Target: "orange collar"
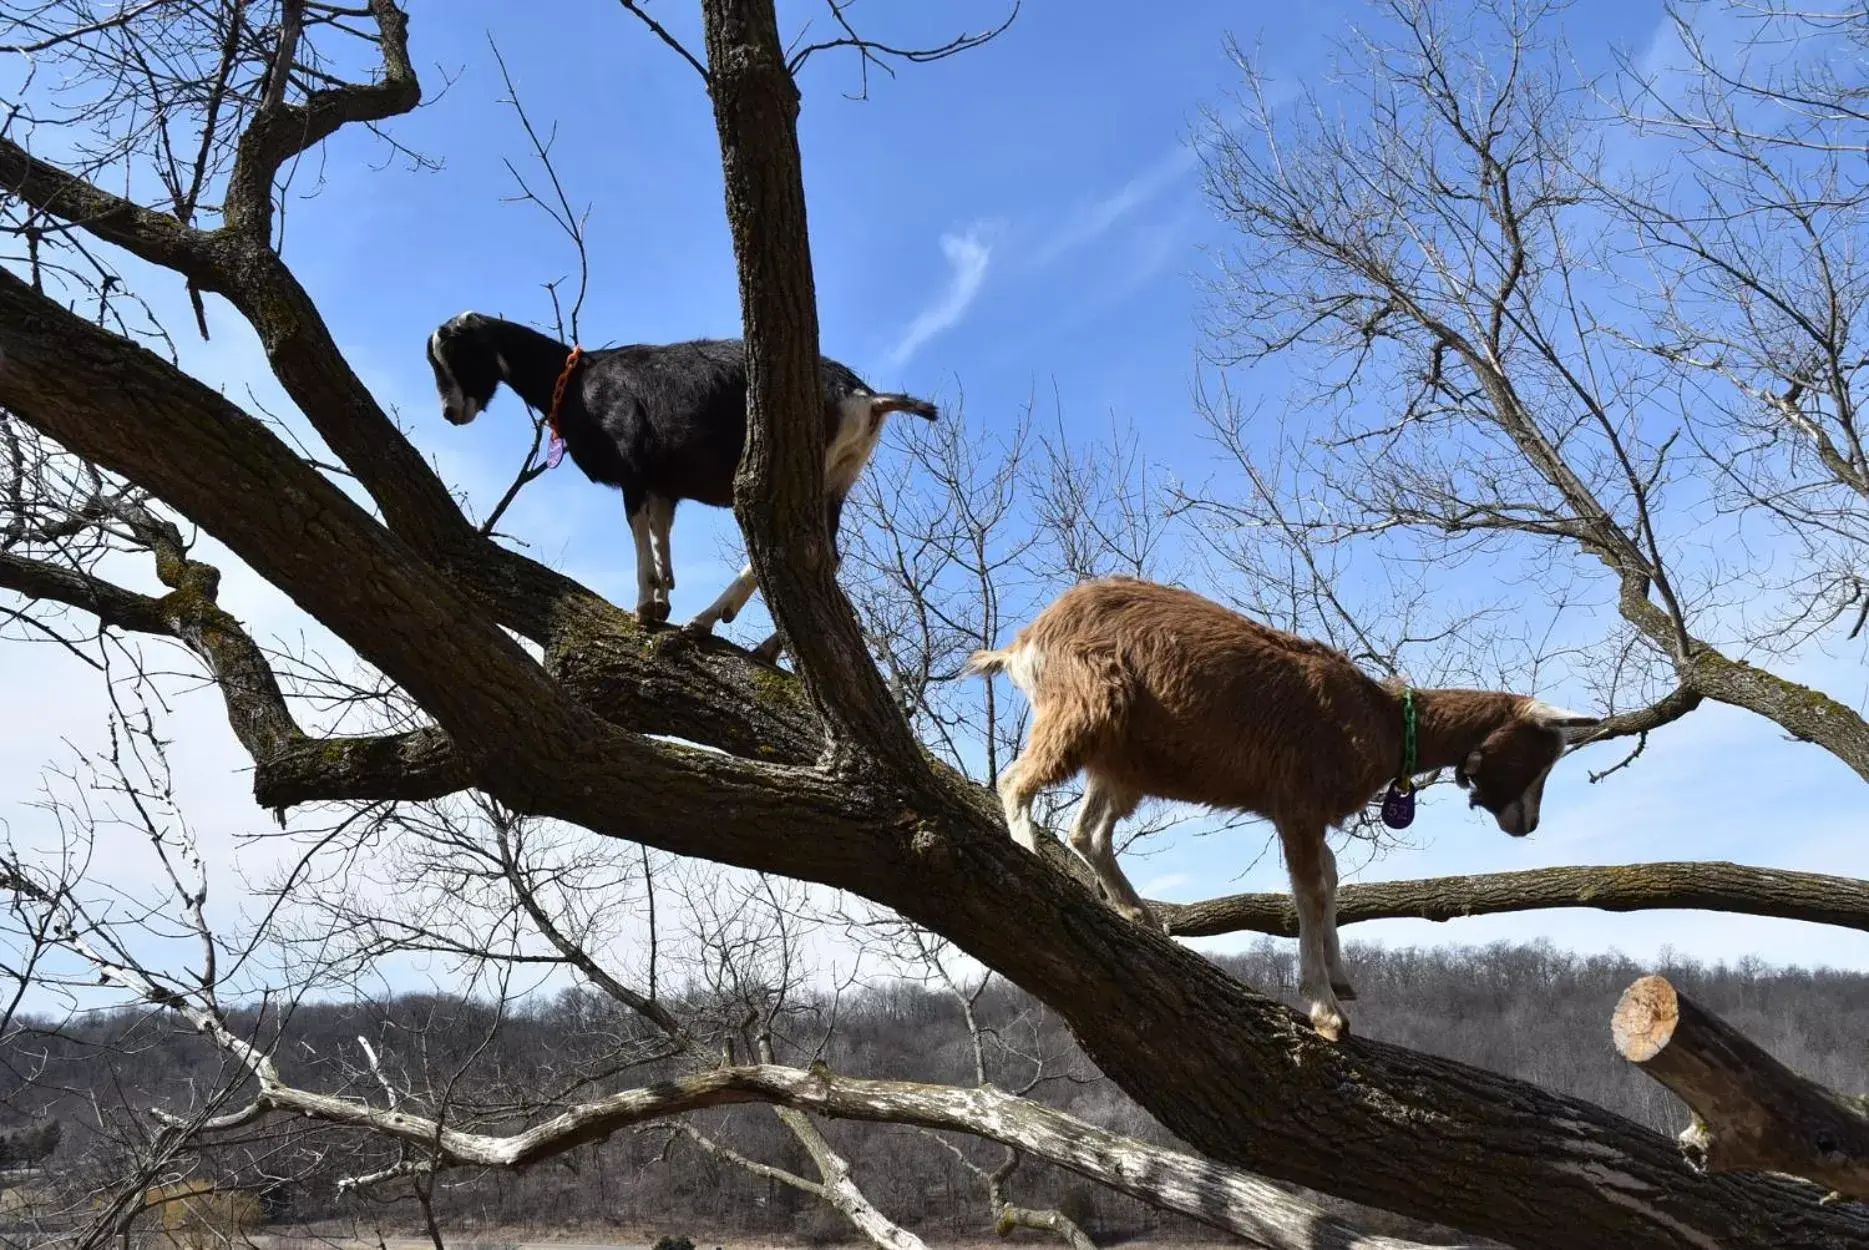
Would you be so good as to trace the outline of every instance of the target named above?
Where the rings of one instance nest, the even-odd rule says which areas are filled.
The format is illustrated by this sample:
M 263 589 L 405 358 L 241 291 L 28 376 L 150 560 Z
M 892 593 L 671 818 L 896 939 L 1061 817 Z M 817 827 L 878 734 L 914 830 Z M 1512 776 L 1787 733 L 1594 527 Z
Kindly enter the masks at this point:
M 553 443 L 563 443 L 559 425 L 559 416 L 563 401 L 565 391 L 571 377 L 582 360 L 583 352 L 581 346 L 574 346 L 570 352 L 563 368 L 555 383 L 548 419 L 551 436 Z

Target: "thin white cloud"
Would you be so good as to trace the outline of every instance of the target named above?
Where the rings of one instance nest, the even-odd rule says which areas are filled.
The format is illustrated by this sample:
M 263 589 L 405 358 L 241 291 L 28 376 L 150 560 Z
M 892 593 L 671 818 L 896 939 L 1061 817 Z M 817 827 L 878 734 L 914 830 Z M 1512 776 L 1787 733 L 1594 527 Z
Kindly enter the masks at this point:
M 1139 890 L 1147 898 L 1166 898 L 1171 895 L 1184 893 L 1197 884 L 1196 880 L 1190 873 L 1172 872 L 1144 881 Z
M 891 367 L 900 367 L 931 339 L 960 322 L 977 296 L 985 280 L 993 250 L 985 228 L 976 226 L 961 234 L 946 234 L 941 237 L 940 243 L 950 269 L 947 285 L 938 298 L 915 317 L 888 356 Z
M 1027 256 L 1029 267 L 1038 268 L 1051 264 L 1066 254 L 1098 239 L 1125 218 L 1156 199 L 1179 183 L 1197 164 L 1198 152 L 1193 144 L 1181 143 L 1114 192 L 1079 208 L 1038 248 Z

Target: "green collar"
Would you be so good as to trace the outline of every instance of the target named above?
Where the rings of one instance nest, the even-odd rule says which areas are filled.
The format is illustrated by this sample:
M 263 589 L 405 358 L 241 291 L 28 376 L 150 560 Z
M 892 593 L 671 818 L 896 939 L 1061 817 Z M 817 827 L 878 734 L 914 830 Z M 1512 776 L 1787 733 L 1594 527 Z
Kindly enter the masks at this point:
M 1418 717 L 1413 689 L 1405 687 L 1402 696 L 1404 720 L 1404 738 L 1402 768 L 1396 783 L 1398 788 L 1404 792 L 1412 790 L 1418 762 Z

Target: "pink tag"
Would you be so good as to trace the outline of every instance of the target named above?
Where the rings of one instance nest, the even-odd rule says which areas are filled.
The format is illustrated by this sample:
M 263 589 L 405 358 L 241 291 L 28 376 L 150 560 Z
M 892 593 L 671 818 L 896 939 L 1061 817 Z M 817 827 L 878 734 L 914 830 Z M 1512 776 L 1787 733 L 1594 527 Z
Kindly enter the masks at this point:
M 565 451 L 565 444 L 562 438 L 555 437 L 550 440 L 546 457 L 546 465 L 548 469 L 556 468 L 561 461 Z

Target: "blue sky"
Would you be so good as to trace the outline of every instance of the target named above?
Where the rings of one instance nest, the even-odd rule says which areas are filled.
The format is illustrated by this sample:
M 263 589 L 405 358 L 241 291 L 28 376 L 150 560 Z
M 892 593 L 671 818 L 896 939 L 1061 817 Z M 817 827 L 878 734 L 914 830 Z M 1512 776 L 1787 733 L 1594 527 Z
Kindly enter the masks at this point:
M 879 385 L 952 402 L 964 388 L 967 418 L 988 432 L 1009 429 L 1029 396 L 1058 397 L 1067 421 L 1093 438 L 1114 417 L 1138 430 L 1149 459 L 1192 479 L 1215 471 L 1189 400 L 1200 335 L 1198 281 L 1228 237 L 1204 204 L 1187 138 L 1202 105 L 1221 105 L 1236 82 L 1222 39 L 1260 46 L 1276 81 L 1317 81 L 1332 39 L 1369 11 L 1353 3 L 1250 7 L 1204 0 L 1152 7 L 1085 0 L 1031 4 L 1002 39 L 969 55 L 871 80 L 869 100 L 854 102 L 855 65 L 827 54 L 806 69 L 801 127 L 824 349 Z M 526 156 L 486 41 L 492 29 L 534 120 L 556 127 L 556 157 L 574 203 L 590 203 L 592 285 L 583 315 L 585 345 L 738 334 L 738 308 L 711 111 L 697 75 L 615 6 L 560 3 L 551 22 L 521 21 L 495 0 L 412 3 L 412 48 L 431 103 L 390 127 L 397 140 L 443 162 L 439 171 L 413 170 L 364 136 L 345 135 L 298 178 L 287 215 L 287 254 L 359 371 L 419 444 L 484 512 L 525 452 L 524 410 L 509 393 L 465 431 L 441 423 L 421 345 L 436 323 L 466 308 L 547 324 L 544 282 L 571 272 L 571 253 L 535 208 L 501 201 L 514 190 L 501 159 Z M 1860 783 L 1839 763 L 1743 714 L 1711 708 L 1656 738 L 1637 767 L 1592 787 L 1575 761 L 1554 776 L 1537 836 L 1510 840 L 1450 790 L 1436 791 L 1403 847 L 1373 861 L 1354 848 L 1342 855 L 1346 881 L 1586 863 L 1705 858 L 1869 876 Z M 1347 929 L 1349 938 L 1401 943 L 1549 938 L 1560 945 L 1651 958 L 1665 947 L 1694 956 L 1869 968 L 1869 934 L 1684 912 L 1625 917 L 1570 910 L 1436 925 L 1396 921 Z M 241 757 L 211 696 L 197 691 L 176 700 L 176 771 L 192 824 L 230 883 L 266 873 L 272 845 L 240 842 L 271 823 L 250 801 Z M 47 649 L 7 648 L 0 669 L 21 697 L 50 700 L 44 717 L 0 724 L 0 758 L 15 835 L 32 835 L 38 819 L 24 804 L 40 766 L 70 743 L 97 743 L 105 705 L 84 669 Z M 504 529 L 625 604 L 633 601 L 633 558 L 618 499 L 565 465 L 525 493 Z M 1285 889 L 1284 871 L 1258 831 L 1166 837 L 1128 862 L 1143 892 L 1179 900 L 1247 889 Z M 728 514 L 690 507 L 675 532 L 677 619 L 705 605 L 737 566 Z M 215 340 L 179 342 L 191 372 L 286 412 L 249 335 L 226 306 L 210 301 Z M 1659 7 L 1588 0 L 1565 18 L 1583 61 L 1602 67 L 1610 41 L 1646 47 L 1660 20 Z M 278 594 L 231 566 L 224 599 L 262 634 L 320 642 Z M 891 38 L 942 37 L 997 21 L 997 4 L 973 0 L 901 14 L 879 4 L 870 21 L 941 21 L 919 30 L 889 26 Z M 1814 658 L 1801 675 L 1848 698 L 1862 681 L 1857 666 Z M 1289 379 L 1271 366 L 1236 377 L 1234 387 L 1275 407 Z M 662 3 L 653 11 L 697 47 L 693 5 Z M 182 309 L 178 285 L 159 276 L 144 287 L 166 311 Z M 814 5 L 786 3 L 781 14 L 793 27 Z M 1579 705 L 1588 697 L 1563 689 L 1538 692 Z

